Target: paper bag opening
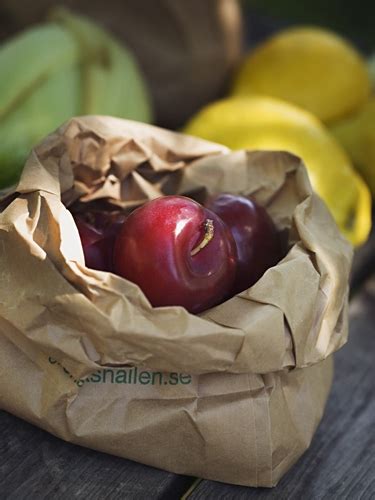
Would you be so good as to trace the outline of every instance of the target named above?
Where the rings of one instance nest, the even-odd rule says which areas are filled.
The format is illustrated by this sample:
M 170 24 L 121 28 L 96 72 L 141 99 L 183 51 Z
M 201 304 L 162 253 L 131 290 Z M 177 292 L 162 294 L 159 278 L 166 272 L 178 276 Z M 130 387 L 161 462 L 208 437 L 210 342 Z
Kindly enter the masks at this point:
M 3 201 L 0 222 L 2 287 L 0 291 L 0 336 L 3 365 L 15 366 L 35 382 L 35 389 L 24 394 L 15 377 L 12 383 L 2 377 L 3 394 L 2 407 L 68 440 L 166 469 L 239 484 L 272 485 L 308 445 L 321 416 L 330 385 L 331 354 L 345 343 L 347 335 L 347 292 L 352 249 L 339 232 L 325 205 L 312 191 L 302 160 L 286 152 L 230 152 L 225 147 L 148 125 L 107 117 L 83 117 L 70 120 L 36 147 L 28 159 L 16 192 Z M 197 198 L 222 191 L 250 196 L 265 207 L 280 231 L 288 232 L 289 252 L 252 287 L 200 315 L 192 315 L 181 307 L 152 308 L 139 287 L 113 274 L 93 270 L 85 267 L 80 239 L 70 210 L 82 209 L 84 204 L 131 210 L 148 200 L 166 194 L 187 194 Z M 189 383 L 143 384 L 131 370 L 148 373 L 143 380 L 159 380 L 159 374 L 176 374 Z M 159 437 L 171 435 L 171 425 L 178 450 L 169 443 L 159 443 Z M 245 422 L 249 440 L 233 439 Z M 228 428 L 234 408 L 240 417 L 237 427 Z M 111 380 L 127 380 L 134 376 L 138 381 L 129 393 L 129 382 L 116 383 Z M 299 435 L 291 449 L 284 441 L 285 436 L 294 436 Z M 104 370 L 111 375 L 102 383 L 91 382 L 92 377 L 101 379 Z M 153 424 L 144 417 L 146 409 L 157 416 Z M 182 450 L 181 445 L 185 438 L 193 448 Z M 9 388 L 21 394 L 15 403 Z M 148 444 L 141 440 L 147 428 Z M 239 448 L 226 448 L 231 440 Z M 128 440 L 136 435 L 134 446 Z M 243 462 L 253 456 L 256 462 Z

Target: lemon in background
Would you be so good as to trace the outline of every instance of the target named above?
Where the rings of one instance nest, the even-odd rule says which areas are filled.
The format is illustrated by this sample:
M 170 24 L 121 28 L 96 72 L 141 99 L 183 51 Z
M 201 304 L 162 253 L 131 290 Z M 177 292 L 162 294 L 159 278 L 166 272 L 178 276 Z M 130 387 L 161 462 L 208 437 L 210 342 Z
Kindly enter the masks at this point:
M 343 234 L 355 245 L 363 243 L 367 238 L 371 225 L 371 199 L 369 191 L 365 183 L 352 167 L 350 160 L 345 152 L 320 121 L 310 113 L 284 101 L 263 96 L 234 97 L 218 101 L 204 108 L 188 122 L 183 132 L 223 144 L 234 150 L 241 149 L 285 150 L 300 156 L 306 165 L 313 187 L 327 204 Z
M 336 120 L 354 112 L 365 102 L 370 93 L 371 84 L 366 63 L 351 44 L 331 31 L 313 27 L 299 27 L 285 30 L 269 38 L 250 53 L 240 68 L 232 89 L 232 95 L 245 96 L 260 94 L 276 97 L 295 104 L 309 111 L 325 122 Z
M 368 60 L 368 68 L 371 84 L 373 93 L 374 91 L 375 93 L 375 52 Z
M 375 197 L 375 97 L 372 97 L 361 109 L 357 114 L 347 119 L 335 123 L 330 129 L 333 134 L 346 150 L 350 156 L 355 166 L 359 171 L 370 188 L 371 192 Z

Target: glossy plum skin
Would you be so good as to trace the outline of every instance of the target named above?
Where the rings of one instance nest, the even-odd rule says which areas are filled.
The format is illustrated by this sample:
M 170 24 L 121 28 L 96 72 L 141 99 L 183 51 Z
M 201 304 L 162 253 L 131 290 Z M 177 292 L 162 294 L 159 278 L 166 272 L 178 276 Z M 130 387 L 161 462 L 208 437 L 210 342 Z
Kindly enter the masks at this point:
M 116 236 L 125 219 L 125 215 L 121 214 L 113 214 L 102 212 L 86 212 L 88 213 L 75 215 L 74 217 L 79 233 L 85 257 L 85 265 L 90 268 L 102 271 L 113 272 L 113 250 Z
M 198 313 L 219 303 L 228 297 L 234 281 L 236 265 L 236 248 L 231 233 L 219 217 L 191 199 L 181 196 L 165 196 L 148 202 L 130 214 L 122 226 L 116 240 L 114 252 L 114 269 L 117 274 L 137 284 L 154 307 L 177 305 L 184 306 L 190 313 Z M 207 219 L 213 222 L 213 237 L 203 248 L 199 249 L 195 255 L 191 255 L 207 233 Z
M 221 218 L 231 231 L 237 246 L 237 271 L 232 294 L 238 293 L 252 286 L 264 273 L 267 269 L 275 265 L 283 257 L 279 235 L 272 220 L 263 207 L 251 200 L 242 196 L 222 193 L 210 199 L 206 205 L 210 210 L 214 212 Z

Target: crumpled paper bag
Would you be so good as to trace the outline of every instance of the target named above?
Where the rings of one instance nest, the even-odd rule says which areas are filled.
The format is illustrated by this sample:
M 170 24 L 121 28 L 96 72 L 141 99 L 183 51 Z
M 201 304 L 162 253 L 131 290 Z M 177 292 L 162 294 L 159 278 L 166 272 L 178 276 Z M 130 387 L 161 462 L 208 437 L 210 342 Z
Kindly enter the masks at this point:
M 345 343 L 348 329 L 347 298 L 352 249 L 338 230 L 323 202 L 312 191 L 302 160 L 285 152 L 231 152 L 222 146 L 136 122 L 96 116 L 71 119 L 32 151 L 15 192 L 7 195 L 0 203 L 0 407 L 66 440 L 171 471 L 243 485 L 273 486 L 308 446 L 321 417 L 332 379 L 331 354 Z M 201 201 L 212 193 L 224 191 L 249 195 L 266 207 L 280 231 L 288 232 L 288 254 L 253 286 L 224 303 L 195 316 L 180 307 L 152 308 L 139 288 L 119 276 L 86 268 L 78 232 L 70 211 L 99 205 L 130 210 L 147 200 L 164 194 L 185 193 Z

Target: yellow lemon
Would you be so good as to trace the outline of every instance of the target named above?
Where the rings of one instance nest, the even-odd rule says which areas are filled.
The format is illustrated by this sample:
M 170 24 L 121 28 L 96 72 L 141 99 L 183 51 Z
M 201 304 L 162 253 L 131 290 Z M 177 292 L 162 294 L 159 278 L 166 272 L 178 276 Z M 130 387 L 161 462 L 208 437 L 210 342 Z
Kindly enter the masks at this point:
M 350 160 L 345 152 L 319 120 L 309 113 L 291 104 L 280 100 L 262 96 L 254 96 L 246 98 L 229 98 L 209 105 L 192 118 L 185 128 L 186 133 L 224 144 L 232 149 L 286 150 L 300 156 L 306 164 L 313 187 L 327 204 L 344 235 L 355 245 L 363 243 L 367 238 L 371 225 L 371 199 L 369 191 L 365 183 L 352 167 Z
M 368 60 L 368 69 L 373 93 L 375 90 L 375 52 Z
M 369 186 L 373 195 L 375 196 L 375 97 L 372 97 L 356 115 L 336 123 L 331 127 L 331 131 L 349 154 L 357 168 Z
M 348 42 L 334 33 L 320 28 L 299 27 L 285 30 L 272 37 L 256 48 L 245 60 L 235 80 L 232 93 L 236 95 L 246 96 L 254 94 L 263 94 L 283 99 L 295 104 L 313 113 L 323 121 L 328 122 L 352 113 L 362 105 L 369 96 L 371 86 L 367 65 L 355 48 Z

